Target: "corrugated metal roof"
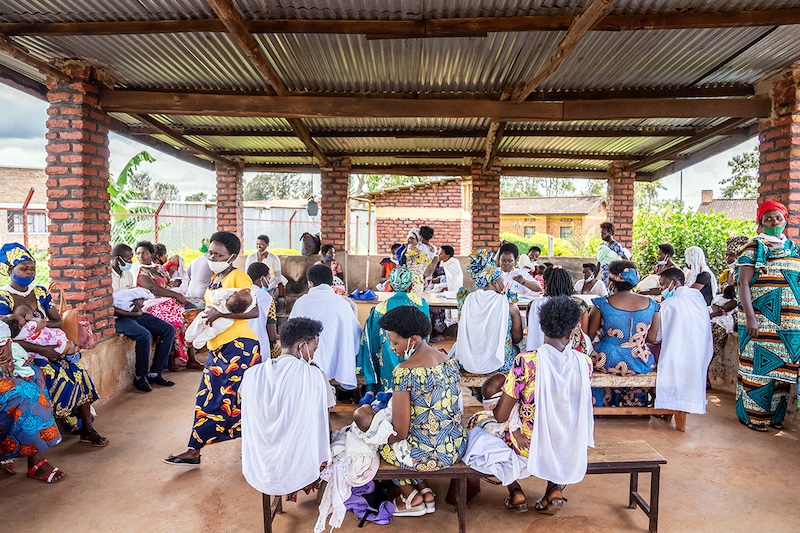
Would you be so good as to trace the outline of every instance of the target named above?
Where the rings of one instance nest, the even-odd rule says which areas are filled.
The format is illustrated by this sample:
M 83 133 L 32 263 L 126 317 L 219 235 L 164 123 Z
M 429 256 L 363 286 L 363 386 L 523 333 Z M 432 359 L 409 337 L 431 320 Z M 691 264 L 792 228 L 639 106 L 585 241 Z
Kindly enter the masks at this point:
M 157 20 L 200 18 L 209 18 L 216 16 L 205 0 L 61 0 L 57 2 L 42 0 L 3 0 L 0 20 L 10 22 L 61 22 Z
M 602 196 L 564 196 L 559 197 L 538 197 L 516 198 L 500 198 L 500 215 L 522 215 L 531 214 L 535 215 L 568 214 L 578 214 L 587 215 L 599 208 L 607 200 Z
M 713 199 L 709 202 L 701 203 L 697 209 L 697 213 L 708 214 L 714 212 L 723 213 L 734 219 L 751 221 L 754 219 L 758 204 L 758 199 Z
M 482 129 L 488 131 L 490 120 L 486 118 L 385 118 L 364 117 L 366 118 L 330 118 L 318 119 L 314 118 L 304 119 L 304 123 L 313 131 L 340 131 L 345 133 L 352 131 L 399 131 L 412 130 L 435 131 L 469 130 Z
M 609 162 L 594 160 L 568 159 L 548 159 L 544 158 L 540 159 L 523 158 L 513 157 L 515 158 L 506 157 L 502 158 L 502 165 L 514 167 L 523 167 L 547 169 L 566 169 L 591 170 L 605 170 Z
M 230 137 L 210 136 L 187 136 L 187 138 L 196 142 L 211 150 L 240 151 L 244 152 L 249 151 L 288 151 L 292 150 L 300 152 L 304 154 L 308 152 L 308 148 L 296 137 L 275 137 L 261 136 L 257 137 L 245 136 Z
M 207 128 L 210 130 L 223 128 L 226 129 L 239 129 L 243 130 L 262 129 L 272 131 L 290 131 L 291 128 L 286 120 L 282 118 L 264 117 L 236 117 L 180 115 L 155 114 L 151 115 L 164 124 L 174 128 L 191 127 Z
M 444 150 L 449 151 L 483 151 L 486 141 L 482 138 L 379 138 L 348 137 L 326 138 L 318 138 L 318 142 L 323 151 L 352 153 L 382 150 L 389 152 L 428 151 Z
M 525 151 L 536 152 L 555 151 L 593 153 L 648 153 L 664 144 L 666 138 L 652 137 L 626 137 L 612 138 L 590 137 L 517 137 L 510 135 L 504 135 L 500 143 L 499 151 Z

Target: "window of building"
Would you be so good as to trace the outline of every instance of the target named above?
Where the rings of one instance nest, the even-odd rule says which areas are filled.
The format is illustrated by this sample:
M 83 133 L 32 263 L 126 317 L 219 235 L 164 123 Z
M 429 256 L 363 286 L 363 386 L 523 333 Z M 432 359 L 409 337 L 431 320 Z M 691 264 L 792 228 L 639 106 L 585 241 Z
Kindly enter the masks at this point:
M 47 233 L 47 217 L 45 213 L 37 212 L 28 212 L 27 216 L 28 220 L 28 233 Z M 9 233 L 24 233 L 22 211 L 13 211 L 9 210 L 7 213 L 7 229 Z
M 535 235 L 536 233 L 536 227 L 534 226 L 524 226 L 524 237 L 531 237 Z
M 566 240 L 570 239 L 572 237 L 573 233 L 573 227 L 571 226 L 561 226 L 560 229 L 560 238 Z

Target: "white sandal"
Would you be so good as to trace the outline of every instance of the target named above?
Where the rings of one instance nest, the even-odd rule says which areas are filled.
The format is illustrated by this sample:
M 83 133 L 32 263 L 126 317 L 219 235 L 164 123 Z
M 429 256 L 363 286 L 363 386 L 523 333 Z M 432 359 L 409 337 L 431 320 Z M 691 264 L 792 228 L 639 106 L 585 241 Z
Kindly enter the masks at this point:
M 404 497 L 401 493 L 399 497 L 405 507 L 403 509 L 399 509 L 397 505 L 393 516 L 406 516 L 415 517 L 427 514 L 427 509 L 423 498 L 423 502 L 413 507 L 411 503 L 419 493 L 419 491 L 415 489 L 410 493 L 408 497 Z
M 419 492 L 423 497 L 423 502 L 425 506 L 427 515 L 435 512 L 435 493 L 433 493 L 432 488 L 426 487 Z M 434 498 L 434 501 L 429 502 L 424 500 L 424 496 L 427 494 L 431 494 Z

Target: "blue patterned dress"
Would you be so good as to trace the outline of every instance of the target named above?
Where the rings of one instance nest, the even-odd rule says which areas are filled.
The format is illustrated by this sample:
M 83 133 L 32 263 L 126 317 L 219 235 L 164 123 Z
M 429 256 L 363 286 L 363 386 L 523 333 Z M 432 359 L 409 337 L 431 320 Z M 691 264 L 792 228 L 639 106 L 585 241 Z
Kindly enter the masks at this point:
M 405 441 L 410 457 L 411 466 L 395 453 L 398 443 L 381 446 L 380 453 L 384 460 L 394 465 L 419 472 L 436 471 L 452 465 L 460 460 L 466 449 L 466 436 L 458 400 L 460 392 L 460 373 L 458 363 L 452 359 L 433 367 L 422 368 L 410 368 L 396 367 L 393 372 L 393 392 L 407 391 L 411 394 L 410 431 Z M 419 483 L 420 479 L 399 481 L 399 484 Z
M 602 337 L 591 356 L 594 364 L 595 372 L 624 376 L 649 373 L 655 370 L 656 365 L 654 356 L 647 345 L 646 340 L 654 315 L 661 307 L 651 298 L 647 308 L 637 311 L 628 311 L 617 309 L 608 302 L 608 297 L 593 298 L 593 302 L 601 311 L 601 327 L 599 333 Z M 647 389 L 617 388 L 593 388 L 593 406 L 646 406 L 649 402 Z

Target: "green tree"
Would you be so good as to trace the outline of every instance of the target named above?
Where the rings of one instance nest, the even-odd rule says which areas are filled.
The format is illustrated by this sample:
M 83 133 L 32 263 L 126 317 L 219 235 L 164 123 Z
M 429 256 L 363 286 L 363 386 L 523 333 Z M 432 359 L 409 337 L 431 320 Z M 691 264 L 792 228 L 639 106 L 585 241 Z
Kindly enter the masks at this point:
M 502 176 L 500 184 L 500 196 L 505 198 L 518 197 L 536 197 L 541 195 L 536 178 L 517 176 Z
M 180 201 L 180 192 L 177 186 L 173 184 L 161 182 L 154 182 L 152 188 L 152 200 Z
M 185 199 L 186 202 L 204 202 L 208 200 L 207 194 L 203 192 L 200 192 L 192 194 L 186 196 Z
M 428 181 L 430 178 L 418 176 L 384 175 L 378 174 L 360 174 L 351 176 L 350 191 L 352 195 L 357 196 L 366 193 Z
M 309 197 L 313 194 L 312 183 L 310 176 L 304 176 L 294 173 L 259 173 L 245 184 L 244 195 L 244 201 L 286 199 L 304 199 Z
M 131 202 L 141 194 L 139 190 L 131 185 L 132 178 L 141 164 L 145 162 L 154 162 L 155 160 L 148 152 L 142 151 L 134 156 L 125 166 L 119 175 L 110 179 L 108 189 L 110 196 L 112 223 L 112 243 L 123 243 L 132 244 L 136 241 L 138 236 L 149 233 L 149 229 L 145 230 L 138 227 L 140 222 L 148 218 L 143 216 L 135 216 L 153 213 L 153 209 L 146 206 L 131 206 Z
M 659 192 L 665 189 L 664 185 L 656 181 L 657 182 L 636 182 L 634 188 L 634 210 L 647 213 L 658 210 L 660 206 L 658 199 Z
M 150 199 L 154 198 L 152 187 L 152 178 L 148 171 L 137 171 L 132 174 L 128 180 L 128 185 L 137 191 L 136 195 L 136 199 L 150 200 Z
M 642 273 L 650 272 L 655 265 L 658 245 L 667 242 L 673 245 L 676 251 L 676 262 L 682 257 L 687 247 L 698 246 L 704 250 L 709 265 L 714 272 L 718 274 L 725 268 L 724 255 L 727 237 L 736 235 L 754 236 L 756 231 L 754 222 L 732 219 L 721 213 L 702 214 L 679 208 L 667 207 L 657 212 L 637 211 L 634 217 L 633 236 L 633 258 Z
M 607 181 L 600 179 L 592 179 L 594 180 L 589 180 L 582 192 L 585 196 L 606 196 L 607 192 Z
M 759 161 L 760 155 L 758 146 L 749 151 L 735 156 L 727 162 L 731 175 L 721 180 L 723 198 L 758 198 L 758 189 Z
M 572 179 L 566 178 L 537 178 L 537 185 L 543 190 L 543 195 L 549 197 L 575 194 L 576 188 Z

